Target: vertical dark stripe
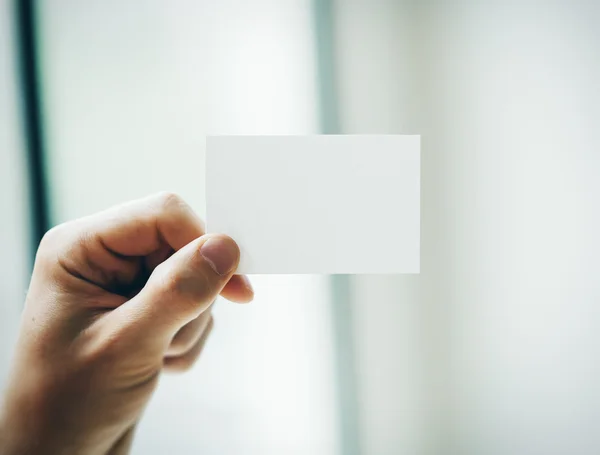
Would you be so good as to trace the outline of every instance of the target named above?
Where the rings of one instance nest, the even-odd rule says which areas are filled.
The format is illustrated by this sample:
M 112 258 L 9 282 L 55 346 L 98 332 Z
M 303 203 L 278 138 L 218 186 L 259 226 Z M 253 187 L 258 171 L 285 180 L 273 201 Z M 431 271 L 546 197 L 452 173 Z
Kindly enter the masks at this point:
M 340 422 L 341 454 L 346 455 L 358 455 L 362 453 L 361 446 L 361 437 L 359 415 L 356 353 L 354 335 L 354 321 L 351 303 L 350 279 L 348 275 L 333 275 L 331 279 L 333 328 L 334 329 L 338 394 Z
M 333 275 L 330 280 L 332 309 L 333 331 L 335 347 L 336 371 L 340 425 L 340 452 L 344 455 L 359 455 L 361 451 L 357 374 L 353 315 L 351 303 L 350 277 L 346 275 Z M 317 49 L 316 50 L 318 79 L 318 91 L 320 122 L 320 131 L 324 134 L 340 134 L 339 103 L 336 86 L 335 63 L 334 16 L 332 0 L 314 0 L 314 18 Z
M 317 47 L 316 51 L 318 79 L 317 82 L 319 106 L 320 126 L 321 133 L 326 134 L 339 134 L 340 130 L 338 106 L 338 99 L 336 87 L 335 62 L 334 37 L 334 21 L 332 0 L 314 0 L 314 16 L 316 40 Z
M 44 138 L 41 108 L 40 88 L 35 13 L 35 0 L 14 0 L 13 4 L 16 26 L 19 60 L 18 64 L 21 95 L 22 122 L 24 130 L 25 146 L 27 155 L 30 203 L 32 227 L 32 246 L 34 252 L 42 237 L 50 225 L 48 206 L 47 184 L 45 172 Z

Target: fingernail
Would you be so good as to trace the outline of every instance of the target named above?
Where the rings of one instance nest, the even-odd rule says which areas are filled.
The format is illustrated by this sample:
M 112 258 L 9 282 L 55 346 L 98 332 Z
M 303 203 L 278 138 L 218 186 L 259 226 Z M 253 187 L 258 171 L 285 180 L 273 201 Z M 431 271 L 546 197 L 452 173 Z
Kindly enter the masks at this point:
M 239 250 L 235 242 L 231 238 L 218 236 L 219 237 L 211 237 L 201 246 L 200 251 L 201 254 L 215 272 L 220 275 L 226 275 L 230 273 L 237 263 L 239 255 Z

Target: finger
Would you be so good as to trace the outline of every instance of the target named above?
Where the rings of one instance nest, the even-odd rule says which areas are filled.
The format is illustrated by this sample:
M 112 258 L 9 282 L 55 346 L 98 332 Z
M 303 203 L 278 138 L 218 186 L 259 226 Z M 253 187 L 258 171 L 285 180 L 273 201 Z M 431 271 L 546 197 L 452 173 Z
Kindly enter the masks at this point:
M 144 256 L 145 268 L 148 273 L 179 249 L 204 234 L 204 226 L 202 221 L 182 198 L 172 193 L 161 193 L 145 198 L 120 205 L 94 215 L 61 225 L 47 233 L 44 240 L 44 257 L 53 262 L 57 259 L 64 270 L 88 283 L 94 284 L 109 291 L 119 293 L 119 287 L 138 279 L 140 263 L 138 259 Z M 225 297 L 234 301 L 246 302 L 252 300 L 251 287 L 241 285 L 248 282 L 246 278 L 236 278 L 231 285 L 225 285 Z
M 166 192 L 124 204 L 83 219 L 82 227 L 92 227 L 95 239 L 100 242 L 105 248 L 119 255 L 126 256 L 145 256 L 157 250 L 162 246 L 167 245 L 175 252 L 193 240 L 204 234 L 204 226 L 202 221 L 182 198 L 175 194 Z
M 86 283 L 95 285 L 112 292 L 115 284 L 129 283 L 136 278 L 140 270 L 140 258 L 145 258 L 156 263 L 205 233 L 202 221 L 180 197 L 170 193 L 161 194 L 130 202 L 99 213 L 57 226 L 47 233 L 41 243 L 36 261 L 45 262 L 54 270 L 55 263 L 59 264 L 58 273 L 64 271 Z
M 187 352 L 181 356 L 173 357 L 168 357 L 164 359 L 163 367 L 165 371 L 172 372 L 183 372 L 188 370 L 192 367 L 199 357 L 205 345 L 206 341 L 214 326 L 214 320 L 212 315 L 205 330 L 194 346 Z
M 135 431 L 136 425 L 134 425 L 126 430 L 126 431 L 112 447 L 109 451 L 107 455 L 125 455 L 129 454 L 132 444 Z
M 173 338 L 164 356 L 173 357 L 182 355 L 191 349 L 199 339 L 206 328 L 211 317 L 211 312 L 209 308 L 192 321 L 188 323 L 180 329 Z
M 239 248 L 229 236 L 212 234 L 203 236 L 187 245 L 157 267 L 142 290 L 133 298 L 116 309 L 107 316 L 121 333 L 122 337 L 132 337 L 139 343 L 143 340 L 152 343 L 161 343 L 161 352 L 165 351 L 176 332 L 187 323 L 193 320 L 208 308 L 232 276 L 239 262 Z
M 237 303 L 250 303 L 254 298 L 254 292 L 251 284 L 248 278 L 244 275 L 233 275 L 221 292 L 221 296 L 230 301 Z M 172 254 L 172 250 L 166 255 L 164 250 L 159 250 L 146 258 L 147 266 L 147 270 L 151 272 L 161 263 L 165 260 Z
M 222 296 L 228 300 L 238 303 L 247 303 L 253 300 L 254 296 L 254 292 L 251 284 L 248 278 L 244 275 L 233 275 L 221 293 Z

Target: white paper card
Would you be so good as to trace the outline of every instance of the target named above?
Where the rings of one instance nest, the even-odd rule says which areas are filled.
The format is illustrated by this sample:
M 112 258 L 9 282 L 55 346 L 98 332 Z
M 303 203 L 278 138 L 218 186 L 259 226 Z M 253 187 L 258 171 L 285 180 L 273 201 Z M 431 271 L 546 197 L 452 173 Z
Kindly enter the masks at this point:
M 318 136 L 209 136 L 206 140 L 206 208 L 207 232 L 225 233 L 237 241 L 241 250 L 241 260 L 238 273 L 263 274 L 375 274 L 420 273 L 420 136 L 386 135 L 322 135 Z

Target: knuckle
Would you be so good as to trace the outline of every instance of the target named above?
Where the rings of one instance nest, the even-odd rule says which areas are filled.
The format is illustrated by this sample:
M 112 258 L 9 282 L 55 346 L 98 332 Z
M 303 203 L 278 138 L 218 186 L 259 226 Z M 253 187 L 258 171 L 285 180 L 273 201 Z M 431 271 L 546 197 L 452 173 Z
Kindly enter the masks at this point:
M 174 315 L 178 315 L 177 319 L 184 323 L 196 316 L 196 309 L 194 304 L 187 297 L 183 291 L 183 287 L 181 282 L 175 274 L 167 273 L 162 266 L 158 266 L 152 276 L 156 275 L 156 279 L 153 279 L 153 285 L 156 294 L 160 295 L 162 299 L 169 302 L 169 311 Z
M 212 331 L 214 326 L 214 318 L 211 314 L 206 328 L 200 338 L 196 342 L 193 347 L 181 355 L 167 358 L 165 364 L 166 369 L 173 372 L 183 372 L 187 371 L 193 367 L 200 357 L 203 351 L 204 346 L 208 337 Z
M 155 269 L 152 273 L 152 280 L 159 293 L 165 295 L 170 295 L 178 293 L 180 287 L 179 280 L 176 274 L 171 271 L 167 264 L 161 262 Z
M 161 209 L 162 210 L 169 212 L 183 208 L 187 208 L 187 204 L 181 196 L 176 193 L 167 191 L 158 194 L 158 202 Z
M 156 267 L 152 274 L 152 281 L 157 293 L 164 296 L 168 300 L 172 301 L 185 318 L 193 317 L 197 317 L 212 301 L 216 297 L 217 289 L 214 283 L 203 273 L 199 273 L 191 267 L 185 270 L 175 270 L 166 263 L 162 263 Z
M 196 356 L 183 356 L 181 357 L 176 357 L 169 360 L 166 365 L 169 370 L 173 372 L 179 373 L 183 373 L 189 371 L 193 367 L 196 362 L 197 358 Z
M 47 231 L 43 236 L 40 242 L 39 251 L 43 251 L 55 249 L 58 244 L 62 243 L 66 234 L 68 230 L 67 222 L 56 226 Z
M 184 353 L 188 351 L 193 345 L 195 340 L 194 337 L 195 334 L 192 331 L 184 331 L 177 334 L 173 339 L 169 347 L 169 353 L 172 355 L 179 355 Z
M 65 256 L 68 250 L 74 248 L 74 238 L 76 238 L 73 232 L 74 228 L 71 222 L 58 225 L 52 228 L 44 234 L 39 244 L 36 255 L 36 263 L 51 265 L 57 262 L 61 257 Z
M 209 328 L 210 321 L 213 315 L 208 310 L 181 328 L 172 339 L 169 347 L 167 353 L 170 356 L 179 356 L 192 350 L 194 346 Z
M 192 358 L 190 359 L 186 359 L 182 361 L 179 367 L 179 371 L 182 372 L 186 372 L 190 370 L 194 365 L 196 362 L 196 358 Z

